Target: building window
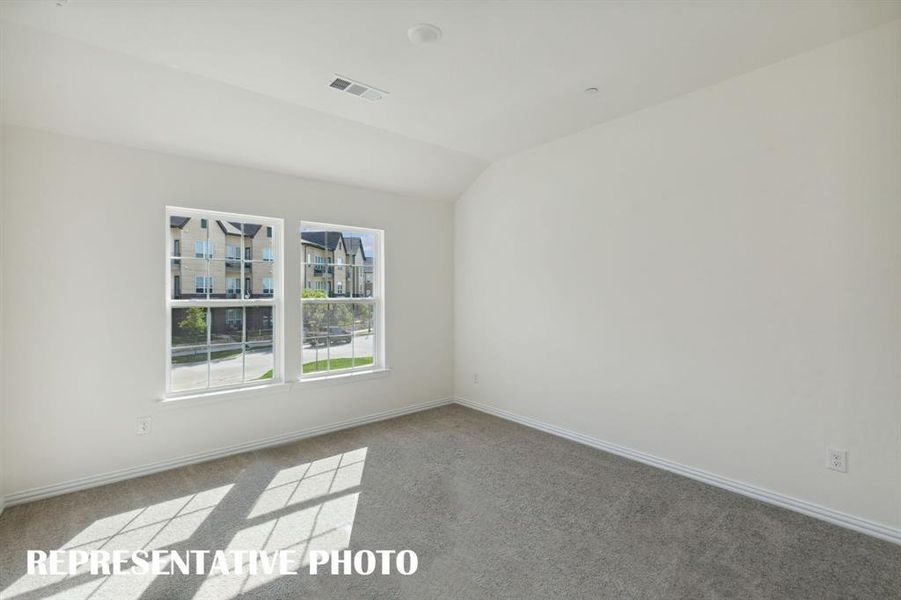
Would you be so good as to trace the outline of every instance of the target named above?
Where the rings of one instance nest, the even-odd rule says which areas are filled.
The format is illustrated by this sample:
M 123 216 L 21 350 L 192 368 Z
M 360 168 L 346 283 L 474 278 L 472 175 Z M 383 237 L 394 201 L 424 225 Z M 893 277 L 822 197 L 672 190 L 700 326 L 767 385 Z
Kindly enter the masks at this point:
M 213 254 L 213 241 L 209 240 L 196 240 L 194 244 L 195 252 L 195 258 L 212 258 Z
M 270 262 L 274 260 L 272 249 L 271 247 L 264 247 L 262 253 L 264 262 L 265 261 L 270 261 Z
M 211 294 L 213 290 L 213 277 L 209 276 L 197 276 L 196 274 L 194 278 L 195 282 L 195 294 L 202 295 Z
M 282 307 L 280 251 L 268 261 L 241 260 L 242 248 L 248 248 L 272 230 L 271 247 L 280 247 L 283 229 L 282 220 L 195 210 L 167 208 L 167 219 L 172 242 L 167 245 L 173 255 L 168 262 L 172 274 L 167 295 L 167 395 L 175 397 L 210 390 L 247 387 L 283 380 L 280 326 Z M 171 260 L 179 246 L 174 243 L 176 237 L 194 246 L 194 256 Z M 193 284 L 193 294 L 182 295 L 181 282 L 184 277 Z M 251 288 L 253 280 L 263 282 L 266 292 L 255 296 Z M 217 243 L 226 249 L 225 255 L 215 256 L 213 250 Z
M 226 311 L 226 325 L 233 330 L 243 326 L 243 310 L 239 308 L 228 308 Z
M 240 277 L 227 277 L 226 280 L 226 293 L 227 297 L 231 298 L 240 297 L 241 293 L 240 284 Z
M 181 257 L 180 239 L 175 239 L 173 243 L 173 256 L 176 257 Z
M 303 279 L 301 304 L 302 320 L 302 378 L 314 378 L 336 373 L 385 369 L 384 313 L 382 264 L 383 232 L 378 230 L 303 222 L 300 231 L 302 254 L 306 259 L 301 270 Z M 343 269 L 336 273 L 335 266 Z

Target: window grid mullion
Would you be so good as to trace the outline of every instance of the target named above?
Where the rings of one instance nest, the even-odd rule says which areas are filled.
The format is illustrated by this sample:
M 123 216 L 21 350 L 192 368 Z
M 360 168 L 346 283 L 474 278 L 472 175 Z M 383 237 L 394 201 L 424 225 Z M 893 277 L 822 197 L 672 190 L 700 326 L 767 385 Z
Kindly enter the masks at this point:
M 243 283 L 248 274 L 243 255 L 246 239 L 242 222 L 238 238 L 239 281 L 235 289 L 229 290 L 228 255 L 229 240 L 227 231 L 222 245 L 224 274 L 220 283 L 224 288 L 225 298 L 217 298 L 213 280 L 217 273 L 214 261 L 214 227 L 225 229 L 221 222 L 258 218 L 215 212 L 166 208 L 166 228 L 182 228 L 185 224 L 173 225 L 172 216 L 194 218 L 202 231 L 194 230 L 193 237 L 203 254 L 194 270 L 203 287 L 199 295 L 196 289 L 190 291 L 198 298 L 174 298 L 173 277 L 180 277 L 182 285 L 181 293 L 185 293 L 185 263 L 177 271 L 172 264 L 172 258 L 184 259 L 184 237 L 175 237 L 183 250 L 176 255 L 171 237 L 167 238 L 165 255 L 167 275 L 165 302 L 167 313 L 167 356 L 166 395 L 174 397 L 190 395 L 191 391 L 227 389 L 246 385 L 247 372 L 248 308 L 255 307 L 264 308 L 257 317 L 263 319 L 267 308 L 272 310 L 268 327 L 271 331 L 272 379 L 284 378 L 279 360 L 282 338 L 275 328 L 282 322 L 279 318 L 282 288 L 278 275 L 277 258 L 283 254 L 282 249 L 274 247 L 281 241 L 283 222 L 279 219 L 259 218 L 264 233 L 271 226 L 271 260 L 259 262 L 272 265 L 272 296 L 268 298 L 245 298 Z M 173 310 L 201 309 L 206 320 L 205 346 L 183 346 L 181 341 L 178 348 L 194 347 L 206 353 L 206 380 L 204 385 L 197 376 L 191 386 L 173 390 L 173 335 L 175 326 Z M 214 385 L 212 378 L 212 330 L 214 317 L 213 310 L 218 308 L 223 311 L 227 329 L 235 326 L 228 324 L 229 312 L 241 312 L 241 383 L 236 385 Z M 203 361 L 203 353 L 198 358 Z
M 206 388 L 209 389 L 211 385 L 211 340 L 212 318 L 212 307 L 207 307 L 206 329 L 207 331 L 207 383 Z
M 383 366 L 383 311 L 381 273 L 383 266 L 383 232 L 372 229 L 302 221 L 300 233 L 301 241 L 300 259 L 301 277 L 300 286 L 304 293 L 307 289 L 327 292 L 325 297 L 301 297 L 301 365 L 319 363 L 319 351 L 323 345 L 326 350 L 323 368 L 314 368 L 311 378 L 333 371 L 341 372 L 358 370 L 356 329 L 358 320 L 365 314 L 373 326 L 367 333 L 367 343 L 372 343 L 371 356 L 374 369 Z M 372 264 L 365 264 L 358 253 L 366 241 L 349 242 L 353 237 L 371 236 L 371 252 L 366 253 Z M 333 360 L 347 360 L 331 356 L 335 345 L 336 355 L 343 357 L 350 353 L 349 367 L 334 368 Z M 338 351 L 339 347 L 332 342 L 342 342 L 348 338 L 351 349 Z M 349 331 L 344 333 L 345 318 L 350 320 Z M 323 309 L 326 313 L 317 319 L 316 315 Z M 305 376 L 301 367 L 301 379 Z

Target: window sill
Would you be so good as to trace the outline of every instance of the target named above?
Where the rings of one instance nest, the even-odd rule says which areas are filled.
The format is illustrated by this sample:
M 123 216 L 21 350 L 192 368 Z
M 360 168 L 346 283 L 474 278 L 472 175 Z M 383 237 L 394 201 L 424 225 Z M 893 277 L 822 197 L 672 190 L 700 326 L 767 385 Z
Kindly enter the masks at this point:
M 290 391 L 294 383 L 276 382 L 255 386 L 229 389 L 205 391 L 200 393 L 172 395 L 165 395 L 159 401 L 160 407 L 173 408 L 185 406 L 191 406 L 225 400 L 250 398 L 269 395 L 276 393 Z
M 297 381 L 304 386 L 324 385 L 350 382 L 365 379 L 371 379 L 384 377 L 390 374 L 391 368 L 381 368 L 326 375 L 299 377 Z

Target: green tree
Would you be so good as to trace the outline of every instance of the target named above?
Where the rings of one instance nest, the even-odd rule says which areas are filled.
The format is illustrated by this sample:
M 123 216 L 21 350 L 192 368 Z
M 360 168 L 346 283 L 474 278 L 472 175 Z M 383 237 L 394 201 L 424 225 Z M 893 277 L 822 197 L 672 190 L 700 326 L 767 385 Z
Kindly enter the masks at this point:
M 178 323 L 178 327 L 185 335 L 190 340 L 195 344 L 206 340 L 206 309 L 201 307 L 191 307 L 186 310 L 184 319 Z

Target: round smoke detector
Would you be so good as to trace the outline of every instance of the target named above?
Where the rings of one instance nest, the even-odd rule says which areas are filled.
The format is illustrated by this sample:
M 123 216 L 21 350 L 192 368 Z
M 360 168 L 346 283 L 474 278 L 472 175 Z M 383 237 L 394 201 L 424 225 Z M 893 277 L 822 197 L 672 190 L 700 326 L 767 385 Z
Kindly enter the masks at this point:
M 434 25 L 425 23 L 415 25 L 408 30 L 408 37 L 412 44 L 428 44 L 437 42 L 441 38 L 442 34 L 441 29 Z

